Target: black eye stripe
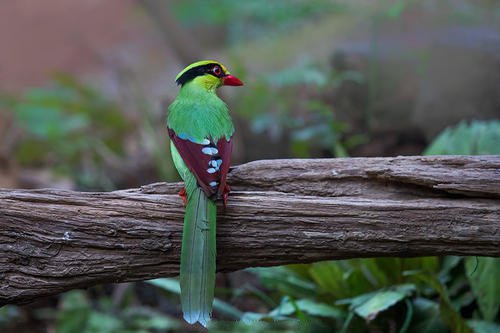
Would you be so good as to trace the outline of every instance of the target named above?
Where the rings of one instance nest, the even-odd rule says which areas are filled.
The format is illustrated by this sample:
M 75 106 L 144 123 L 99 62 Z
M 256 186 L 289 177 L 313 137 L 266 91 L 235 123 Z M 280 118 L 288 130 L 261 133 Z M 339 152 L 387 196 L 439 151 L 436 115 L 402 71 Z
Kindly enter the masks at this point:
M 177 85 L 182 85 L 190 81 L 196 77 L 208 74 L 210 74 L 217 77 L 217 76 L 213 71 L 216 65 L 220 69 L 220 73 L 219 78 L 221 74 L 222 76 L 222 69 L 219 64 L 215 63 L 210 63 L 204 65 L 198 66 L 190 69 L 180 76 L 176 81 Z

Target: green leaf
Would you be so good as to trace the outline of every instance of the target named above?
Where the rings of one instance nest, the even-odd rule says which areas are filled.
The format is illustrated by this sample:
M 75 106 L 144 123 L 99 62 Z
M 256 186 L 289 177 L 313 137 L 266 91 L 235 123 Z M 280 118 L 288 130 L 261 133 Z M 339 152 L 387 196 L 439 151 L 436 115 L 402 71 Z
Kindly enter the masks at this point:
M 373 288 L 370 288 L 371 290 L 380 288 L 389 285 L 390 276 L 388 276 L 389 272 L 382 264 L 385 258 L 371 258 L 369 259 L 352 260 L 352 264 L 360 268 L 363 274 L 366 278 L 371 284 Z M 391 267 L 399 267 L 398 263 L 392 263 Z M 397 258 L 388 258 L 400 261 L 401 260 Z
M 273 72 L 267 75 L 267 79 L 270 84 L 279 87 L 289 86 L 301 84 L 305 84 L 321 86 L 326 84 L 328 81 L 328 79 L 324 72 L 314 67 L 308 63 L 304 63 L 302 64 L 298 64 L 295 66 L 288 67 L 280 72 Z
M 317 291 L 316 285 L 307 279 L 294 272 L 294 271 L 286 266 L 275 266 L 277 267 L 259 268 L 249 269 L 248 271 L 257 274 L 265 286 L 271 289 L 278 290 L 283 294 L 292 296 L 296 298 L 304 298 Z
M 454 256 L 447 256 L 442 259 L 442 261 L 441 268 L 439 272 L 439 278 L 444 282 L 446 282 L 450 280 L 450 272 L 456 267 L 460 264 L 463 258 L 462 257 Z
M 412 328 L 410 331 L 416 333 L 439 333 L 447 331 L 446 327 L 442 321 L 440 317 L 440 309 L 439 304 L 435 302 L 425 298 L 418 297 L 413 300 L 414 312 L 414 316 Z
M 11 305 L 6 305 L 2 307 L 0 307 L 0 327 L 11 325 L 14 322 L 20 318 L 21 314 L 17 306 Z
M 249 313 L 248 320 L 244 321 L 231 322 L 217 321 L 212 321 L 209 326 L 209 332 L 214 333 L 235 333 L 233 332 L 242 333 L 291 333 L 300 332 L 298 329 L 297 320 L 292 320 L 288 318 L 284 318 L 287 320 L 280 320 L 278 321 L 274 319 L 265 317 L 261 314 L 255 313 Z M 258 319 L 253 318 L 254 314 Z
M 84 332 L 93 333 L 118 333 L 123 331 L 123 325 L 121 321 L 117 318 L 109 314 L 97 312 L 93 311 L 88 319 L 87 326 L 87 330 Z M 81 330 L 76 330 L 72 332 L 78 332 Z
M 242 312 L 233 306 L 215 297 L 213 305 L 214 309 L 218 311 L 219 313 L 223 313 L 234 319 L 241 319 L 243 315 L 243 312 Z
M 390 290 L 381 290 L 358 296 L 354 298 L 339 301 L 337 304 L 351 304 L 350 308 L 358 315 L 369 321 L 373 320 L 378 314 L 383 311 L 402 300 L 411 294 L 416 288 L 413 284 L 405 284 L 397 286 Z
M 467 257 L 465 261 L 466 274 L 477 300 L 481 312 L 484 318 L 489 321 L 493 321 L 496 317 L 500 306 L 500 284 L 497 279 L 500 275 L 500 259 L 488 257 Z
M 362 317 L 368 320 L 374 319 L 378 313 L 383 311 L 400 301 L 411 294 L 414 290 L 416 286 L 410 285 L 402 285 L 393 290 L 383 291 L 377 292 L 368 300 L 360 306 L 355 309 L 355 312 Z
M 58 317 L 56 323 L 56 331 L 59 333 L 64 333 L 83 332 L 85 329 L 91 313 L 91 305 L 85 293 L 79 290 L 75 290 L 62 295 L 61 300 L 61 309 L 58 313 Z
M 285 315 L 289 315 L 295 313 L 298 308 L 301 311 L 310 315 L 340 319 L 346 316 L 344 312 L 336 308 L 324 303 L 318 302 L 314 300 L 310 299 L 301 299 L 294 302 L 288 299 L 287 301 L 283 302 L 276 308 L 269 313 L 270 317 L 275 317 Z
M 309 271 L 313 281 L 317 284 L 320 289 L 333 295 L 337 298 L 345 297 L 349 294 L 349 290 L 346 289 L 347 286 L 345 281 L 345 277 L 346 271 L 342 269 L 339 262 L 330 261 L 328 262 L 320 262 L 312 264 Z
M 132 307 L 128 307 L 123 311 L 121 316 L 126 323 L 126 327 L 131 327 L 143 329 L 147 332 L 152 331 L 164 331 L 178 328 L 180 324 L 179 320 L 171 318 L 162 313 L 151 308 L 144 307 L 140 306 L 134 306 Z M 135 333 L 139 331 L 134 330 Z
M 473 329 L 474 333 L 496 333 L 500 332 L 500 325 L 497 325 L 496 323 L 477 320 L 470 320 L 466 323 Z
M 248 324 L 259 321 L 260 320 L 266 316 L 266 314 L 261 313 L 249 312 L 245 312 L 241 318 L 241 321 Z
M 500 142 L 500 121 L 494 121 L 485 122 L 481 121 L 472 121 L 469 125 L 465 120 L 454 127 L 448 127 L 439 135 L 424 152 L 425 155 L 447 155 L 452 154 L 471 155 L 494 154 L 500 154 L 500 145 L 497 144 Z
M 407 276 L 413 276 L 418 279 L 419 279 L 437 292 L 440 299 L 440 314 L 443 321 L 453 332 L 460 333 L 472 333 L 472 331 L 460 314 L 453 306 L 450 301 L 449 295 L 445 285 L 434 275 L 428 272 L 416 271 L 408 271 L 404 273 Z
M 354 311 L 360 316 L 368 320 L 373 320 L 377 316 L 379 312 L 383 311 L 395 304 L 404 298 L 405 294 L 393 291 L 383 291 L 377 293 L 370 298 L 364 303 L 360 306 L 355 308 Z
M 157 278 L 159 279 L 155 279 L 146 281 L 148 283 L 167 291 L 172 293 L 179 294 L 180 294 L 180 287 L 179 282 L 177 279 L 169 278 Z

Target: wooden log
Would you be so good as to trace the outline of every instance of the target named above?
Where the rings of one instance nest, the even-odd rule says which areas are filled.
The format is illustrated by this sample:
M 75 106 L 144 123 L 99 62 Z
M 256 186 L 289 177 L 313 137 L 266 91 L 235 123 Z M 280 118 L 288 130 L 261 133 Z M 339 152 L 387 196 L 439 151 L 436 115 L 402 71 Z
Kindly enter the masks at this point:
M 234 167 L 228 180 L 233 189 L 228 207 L 219 209 L 217 230 L 218 271 L 231 271 L 249 267 L 311 262 L 322 260 L 382 256 L 471 255 L 500 257 L 500 156 L 362 158 L 258 161 Z M 0 304 L 28 302 L 39 297 L 106 282 L 122 282 L 177 275 L 179 259 L 184 208 L 177 193 L 183 184 L 156 183 L 141 188 L 102 193 L 65 191 L 51 189 L 33 190 L 0 190 Z

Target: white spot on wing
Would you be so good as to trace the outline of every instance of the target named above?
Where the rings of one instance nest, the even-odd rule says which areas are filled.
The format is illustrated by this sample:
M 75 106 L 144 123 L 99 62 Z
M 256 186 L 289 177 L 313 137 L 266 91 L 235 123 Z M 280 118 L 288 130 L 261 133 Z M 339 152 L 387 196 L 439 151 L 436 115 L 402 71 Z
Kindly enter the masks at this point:
M 206 147 L 202 148 L 202 153 L 206 154 L 207 155 L 216 155 L 218 153 L 218 149 L 217 148 L 209 147 Z

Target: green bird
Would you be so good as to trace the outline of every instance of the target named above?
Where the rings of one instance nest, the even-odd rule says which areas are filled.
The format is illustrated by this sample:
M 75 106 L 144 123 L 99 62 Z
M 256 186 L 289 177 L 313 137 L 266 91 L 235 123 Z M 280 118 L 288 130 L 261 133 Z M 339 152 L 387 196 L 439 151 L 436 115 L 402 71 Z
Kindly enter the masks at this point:
M 216 90 L 223 85 L 236 86 L 244 85 L 239 79 L 231 75 L 225 67 L 217 61 L 207 60 L 193 63 L 180 72 L 176 78 L 176 83 L 181 86 L 178 96 L 169 107 L 167 122 L 168 131 L 171 142 L 171 153 L 174 164 L 185 184 L 184 189 L 179 192 L 186 206 L 184 221 L 181 252 L 180 271 L 181 302 L 184 319 L 191 324 L 199 322 L 205 327 L 211 317 L 214 294 L 216 263 L 216 201 L 221 200 L 226 205 L 229 189 L 226 179 L 230 164 L 234 127 L 227 106 L 216 94 Z

